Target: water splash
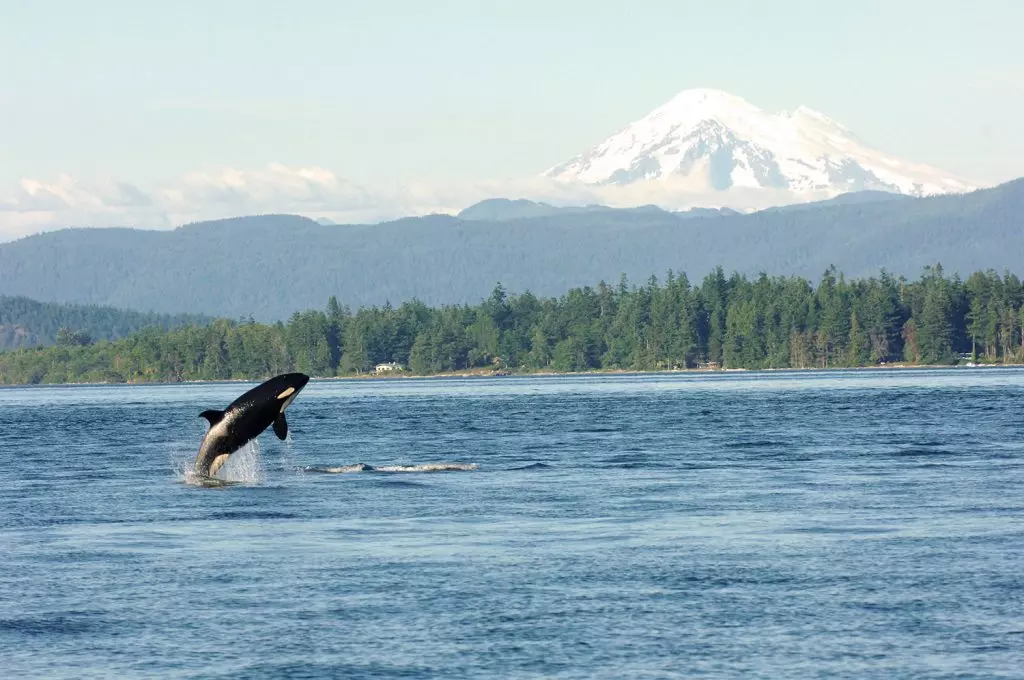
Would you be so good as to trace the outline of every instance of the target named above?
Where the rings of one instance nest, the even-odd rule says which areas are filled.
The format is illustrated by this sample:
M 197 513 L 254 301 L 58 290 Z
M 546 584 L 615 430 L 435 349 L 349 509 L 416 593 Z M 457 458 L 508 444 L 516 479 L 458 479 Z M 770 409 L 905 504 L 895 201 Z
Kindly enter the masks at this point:
M 188 449 L 173 447 L 168 451 L 172 470 L 175 476 L 179 481 L 187 483 L 193 483 L 197 477 L 193 472 L 195 451 Z
M 395 465 L 374 467 L 374 471 L 381 472 L 432 472 L 455 471 L 469 471 L 478 469 L 478 465 L 474 463 L 426 463 L 415 465 Z
M 229 482 L 237 482 L 249 484 L 261 484 L 265 478 L 265 472 L 259 442 L 254 438 L 229 457 L 225 464 L 220 468 L 214 478 Z
M 283 445 L 279 458 L 279 463 L 278 467 L 283 470 L 295 469 L 294 456 L 294 451 L 292 435 L 290 429 L 282 443 Z
M 235 484 L 261 484 L 265 478 L 265 472 L 258 440 L 254 439 L 244 445 L 229 457 L 213 477 L 206 477 L 196 474 L 194 467 L 194 452 L 183 453 L 179 451 L 172 451 L 172 464 L 178 479 L 188 485 L 203 486 L 223 486 Z

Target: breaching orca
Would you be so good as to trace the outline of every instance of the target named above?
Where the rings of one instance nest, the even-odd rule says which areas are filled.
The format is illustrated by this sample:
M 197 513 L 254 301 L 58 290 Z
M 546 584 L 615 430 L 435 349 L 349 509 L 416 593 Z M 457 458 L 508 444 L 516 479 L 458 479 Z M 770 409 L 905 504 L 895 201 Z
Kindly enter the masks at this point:
M 209 410 L 202 412 L 199 416 L 207 419 L 210 425 L 195 460 L 195 472 L 202 477 L 212 477 L 235 451 L 256 437 L 271 425 L 278 438 L 284 440 L 287 436 L 288 428 L 284 412 L 309 380 L 309 376 L 301 373 L 290 373 L 274 377 L 241 395 L 223 411 Z

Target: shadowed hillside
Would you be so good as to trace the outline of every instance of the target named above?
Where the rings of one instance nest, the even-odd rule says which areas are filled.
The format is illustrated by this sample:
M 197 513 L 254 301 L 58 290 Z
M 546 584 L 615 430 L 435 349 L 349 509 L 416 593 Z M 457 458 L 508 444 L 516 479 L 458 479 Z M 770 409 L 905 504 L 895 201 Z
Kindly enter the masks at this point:
M 511 220 L 472 221 L 437 215 L 370 225 L 324 225 L 298 216 L 274 215 L 239 218 L 187 225 L 169 232 L 119 229 L 72 229 L 38 235 L 0 245 L 0 292 L 45 300 L 110 305 L 162 312 L 185 311 L 232 317 L 251 315 L 260 320 L 285 319 L 293 310 L 318 307 L 332 294 L 352 307 L 417 298 L 428 304 L 474 302 L 498 280 L 509 289 L 552 295 L 599 280 L 616 281 L 623 272 L 635 280 L 672 269 L 700 278 L 719 263 L 727 271 L 818 277 L 831 264 L 852 276 L 872 276 L 882 269 L 914 277 L 926 266 L 941 261 L 950 273 L 989 269 L 1019 269 L 1024 255 L 1024 179 L 993 188 L 963 195 L 873 201 L 870 195 L 855 200 L 829 201 L 794 209 L 772 209 L 748 215 L 670 213 L 655 209 L 563 211 Z

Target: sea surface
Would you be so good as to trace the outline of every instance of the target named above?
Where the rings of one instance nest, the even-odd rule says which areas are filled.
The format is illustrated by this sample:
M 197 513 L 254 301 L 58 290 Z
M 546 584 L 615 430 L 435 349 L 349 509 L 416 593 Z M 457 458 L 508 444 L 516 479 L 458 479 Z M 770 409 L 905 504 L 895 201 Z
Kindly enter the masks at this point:
M 270 430 L 230 460 L 222 474 L 239 483 L 215 488 L 190 485 L 185 474 L 206 429 L 200 410 L 223 408 L 250 384 L 1 388 L 0 410 L 0 678 L 1022 678 L 1024 670 L 1024 369 L 939 369 L 310 382 L 287 411 L 292 433 L 283 443 Z

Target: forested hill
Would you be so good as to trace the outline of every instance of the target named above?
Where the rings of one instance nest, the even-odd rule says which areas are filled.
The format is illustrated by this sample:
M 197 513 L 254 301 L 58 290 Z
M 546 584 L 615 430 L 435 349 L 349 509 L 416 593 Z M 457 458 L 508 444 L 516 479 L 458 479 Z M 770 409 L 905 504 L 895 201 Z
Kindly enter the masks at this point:
M 1024 261 L 1024 179 L 965 195 L 886 200 L 870 195 L 797 207 L 772 209 L 748 215 L 671 213 L 653 208 L 624 210 L 542 211 L 536 217 L 520 204 L 511 212 L 472 210 L 485 219 L 469 220 L 437 215 L 370 225 L 325 225 L 297 216 L 262 216 L 193 224 L 170 231 L 119 229 L 70 229 L 33 236 L 0 245 L 0 291 L 43 300 L 97 304 L 165 312 L 194 312 L 234 318 L 251 315 L 264 321 L 285 320 L 293 310 L 320 307 L 331 294 L 354 307 L 418 299 L 429 305 L 477 302 L 498 280 L 510 289 L 548 296 L 602 280 L 614 283 L 623 272 L 635 281 L 673 268 L 699 278 L 720 264 L 726 272 L 817 277 L 831 264 L 850 276 L 872 276 L 884 268 L 896 275 L 917 276 L 924 266 L 942 261 L 949 273 L 989 269 L 1019 271 Z
M 27 298 L 0 295 L 0 350 L 24 347 L 47 346 L 55 344 L 59 341 L 66 344 L 86 344 L 95 340 L 116 340 L 150 326 L 166 329 L 179 328 L 186 325 L 206 325 L 213 319 L 202 315 L 182 314 L 171 315 L 141 312 L 94 305 L 83 305 L 44 303 Z
M 817 285 L 799 277 L 727 276 L 719 268 L 697 284 L 682 274 L 668 273 L 661 281 L 653 277 L 641 285 L 604 285 L 572 289 L 558 298 L 540 298 L 529 293 L 509 295 L 500 285 L 480 305 L 431 307 L 417 301 L 351 311 L 330 297 L 326 309 L 294 313 L 286 325 L 219 320 L 204 328 L 188 327 L 174 331 L 146 330 L 119 341 L 0 353 L 0 383 L 164 381 L 241 378 L 256 379 L 295 370 L 319 377 L 371 372 L 378 363 L 397 362 L 418 375 L 469 369 L 514 371 L 619 369 L 648 370 L 717 366 L 726 368 L 853 367 L 900 361 L 916 364 L 951 364 L 968 356 L 978 362 L 1021 363 L 1024 359 L 1024 287 L 1016 275 L 977 271 L 964 280 L 933 267 L 914 282 L 887 275 L 851 281 L 833 270 L 826 271 Z

